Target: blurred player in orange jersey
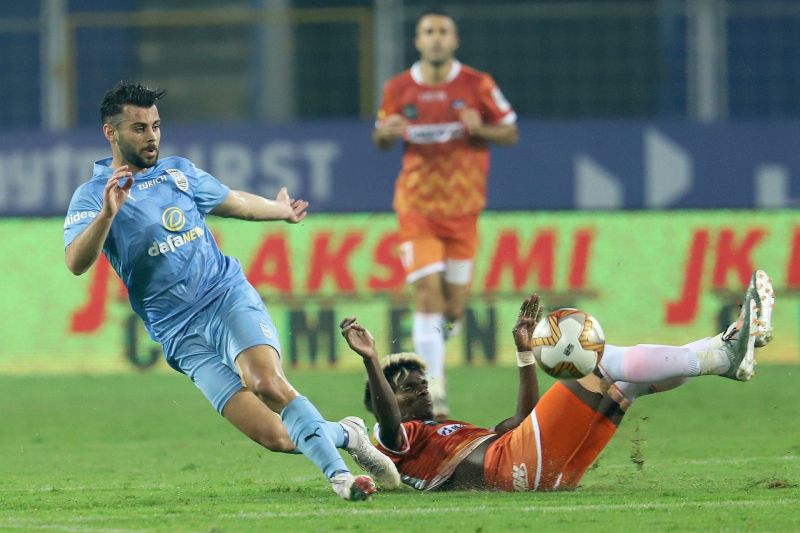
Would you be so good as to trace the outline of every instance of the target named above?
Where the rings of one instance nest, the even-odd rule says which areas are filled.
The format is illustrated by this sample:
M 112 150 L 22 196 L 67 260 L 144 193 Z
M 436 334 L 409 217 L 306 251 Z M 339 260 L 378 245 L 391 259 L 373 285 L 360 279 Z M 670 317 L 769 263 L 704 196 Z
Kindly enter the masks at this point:
M 519 387 L 516 414 L 487 429 L 457 420 L 435 421 L 424 362 L 413 354 L 398 354 L 388 357 L 382 366 L 372 336 L 352 317 L 341 323 L 343 335 L 352 349 L 362 357 L 368 378 L 364 404 L 378 419 L 373 436 L 378 448 L 394 461 L 404 483 L 418 490 L 450 490 L 467 489 L 517 491 L 575 489 L 586 471 L 614 434 L 628 407 L 639 396 L 674 389 L 692 376 L 717 375 L 740 381 L 751 380 L 755 364 L 755 347 L 763 346 L 772 339 L 771 314 L 774 296 L 768 276 L 762 271 L 756 271 L 748 288 L 738 320 L 723 333 L 682 346 L 639 345 L 625 348 L 607 345 L 602 360 L 595 373 L 578 380 L 558 381 L 539 400 L 534 358 L 532 354 L 532 333 L 542 313 L 536 294 L 523 302 L 513 332 L 518 353 Z
M 427 361 L 436 416 L 447 417 L 444 376 L 445 334 L 461 320 L 468 293 L 477 241 L 477 216 L 485 206 L 489 155 L 488 144 L 511 145 L 517 142 L 516 114 L 491 77 L 459 62 L 454 56 L 459 44 L 456 26 L 452 18 L 440 11 L 427 11 L 417 21 L 415 43 L 421 59 L 411 67 L 387 82 L 372 139 L 380 149 L 388 149 L 399 139 L 405 144 L 402 166 L 397 182 L 393 205 L 398 217 L 402 260 L 409 284 L 413 285 L 415 310 L 412 332 L 414 349 Z

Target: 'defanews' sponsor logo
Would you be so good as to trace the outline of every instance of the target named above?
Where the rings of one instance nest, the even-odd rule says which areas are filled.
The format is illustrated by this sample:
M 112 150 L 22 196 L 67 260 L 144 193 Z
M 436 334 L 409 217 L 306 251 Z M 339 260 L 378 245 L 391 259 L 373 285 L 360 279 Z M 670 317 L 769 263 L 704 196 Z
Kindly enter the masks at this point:
M 181 247 L 203 236 L 204 232 L 203 228 L 197 226 L 188 231 L 178 235 L 174 235 L 170 234 L 165 241 L 160 242 L 154 241 L 148 249 L 148 254 L 153 257 L 163 254 L 175 252 L 177 248 Z
M 93 219 L 97 217 L 98 213 L 97 211 L 80 211 L 73 213 L 69 214 L 65 217 L 64 228 L 66 229 L 71 225 L 82 220 Z

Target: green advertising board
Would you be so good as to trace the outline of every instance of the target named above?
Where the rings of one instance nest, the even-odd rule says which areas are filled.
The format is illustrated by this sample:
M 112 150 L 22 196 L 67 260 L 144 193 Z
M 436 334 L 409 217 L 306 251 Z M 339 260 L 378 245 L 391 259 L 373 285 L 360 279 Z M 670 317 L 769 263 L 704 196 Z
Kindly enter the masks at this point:
M 757 354 L 762 362 L 797 362 L 800 351 L 800 221 L 793 211 L 707 211 L 697 212 L 549 213 L 486 213 L 481 219 L 472 298 L 461 332 L 447 343 L 448 361 L 453 364 L 512 363 L 515 354 L 510 332 L 520 300 L 531 291 L 538 291 L 548 307 L 578 307 L 598 317 L 611 344 L 630 345 L 639 343 L 682 344 L 716 333 L 734 317 L 750 271 L 757 266 L 770 272 L 776 286 L 775 341 Z M 394 217 L 390 214 L 314 215 L 297 227 L 279 223 L 254 223 L 211 218 L 209 224 L 225 254 L 238 257 L 249 280 L 261 293 L 280 331 L 286 364 L 356 368 L 360 365 L 337 334 L 339 319 L 354 314 L 373 331 L 384 353 L 410 350 L 410 296 L 397 253 Z M 2 286 L 2 341 L 0 345 L 0 373 L 113 372 L 144 368 L 164 368 L 158 345 L 150 340 L 127 302 L 125 289 L 104 259 L 85 275 L 75 278 L 63 265 L 62 220 L 9 219 L 0 221 Z

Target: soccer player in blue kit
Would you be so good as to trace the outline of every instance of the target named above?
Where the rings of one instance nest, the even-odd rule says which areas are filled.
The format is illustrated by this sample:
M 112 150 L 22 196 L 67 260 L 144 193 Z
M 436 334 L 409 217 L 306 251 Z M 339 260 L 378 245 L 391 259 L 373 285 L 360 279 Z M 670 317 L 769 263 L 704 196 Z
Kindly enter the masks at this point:
M 362 421 L 352 416 L 338 422 L 326 422 L 309 400 L 294 389 L 283 374 L 280 358 L 281 349 L 277 331 L 260 297 L 246 279 L 238 261 L 221 253 L 205 222 L 206 214 L 255 221 L 281 220 L 295 224 L 306 218 L 308 202 L 291 199 L 283 187 L 274 200 L 231 189 L 181 156 L 159 159 L 160 119 L 156 103 L 165 92 L 122 81 L 105 94 L 101 107 L 103 132 L 110 145 L 113 156 L 96 162 L 92 178 L 75 190 L 64 227 L 65 259 L 70 272 L 80 276 L 94 264 L 102 250 L 128 289 L 132 309 L 142 318 L 152 338 L 161 343 L 168 364 L 189 377 L 217 410 L 241 432 L 271 451 L 305 454 L 325 475 L 338 495 L 347 500 L 364 500 L 376 491 L 375 483 L 368 475 L 352 475 L 335 447 L 347 449 L 361 466 L 372 472 L 380 483 L 390 488 L 400 485 L 395 467 L 370 444 Z

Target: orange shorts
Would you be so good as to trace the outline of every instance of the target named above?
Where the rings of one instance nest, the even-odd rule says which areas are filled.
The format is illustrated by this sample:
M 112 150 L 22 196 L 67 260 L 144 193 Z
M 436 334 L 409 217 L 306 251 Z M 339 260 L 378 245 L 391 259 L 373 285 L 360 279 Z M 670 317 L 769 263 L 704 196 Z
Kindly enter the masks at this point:
M 417 213 L 398 213 L 399 234 L 401 241 L 401 259 L 407 275 L 407 282 L 411 283 L 423 277 L 438 272 L 444 272 L 446 281 L 459 284 L 469 284 L 472 272 L 472 265 L 477 247 L 477 214 L 455 217 L 440 217 L 428 216 Z
M 491 444 L 486 453 L 484 472 L 487 487 L 505 491 L 554 490 L 575 488 L 588 468 L 616 431 L 617 426 L 603 414 L 595 411 L 580 399 L 561 382 L 556 382 L 542 397 L 533 411 L 517 428 L 503 435 Z

